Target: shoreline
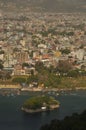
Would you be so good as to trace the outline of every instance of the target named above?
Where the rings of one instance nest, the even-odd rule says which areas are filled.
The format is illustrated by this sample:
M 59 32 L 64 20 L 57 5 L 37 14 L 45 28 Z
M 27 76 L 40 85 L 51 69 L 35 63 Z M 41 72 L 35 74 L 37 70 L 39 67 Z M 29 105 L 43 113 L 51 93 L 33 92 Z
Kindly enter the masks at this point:
M 26 87 L 28 88 L 23 88 L 19 85 L 0 85 L 0 90 L 7 90 L 5 89 L 10 90 L 12 90 L 17 89 L 21 91 L 22 92 L 51 92 L 49 91 L 57 92 L 66 91 L 79 90 L 86 90 L 86 87 L 82 87 L 68 88 L 40 88 L 42 87 L 34 88 L 30 88 Z
M 30 91 L 35 92 L 50 92 L 51 91 L 56 92 L 67 91 L 80 90 L 86 90 L 86 87 L 78 87 L 74 88 L 60 88 L 62 89 L 58 88 L 48 88 L 50 89 L 43 88 L 45 89 L 37 88 L 38 89 L 34 88 L 21 89 L 21 92 L 25 92 L 23 91 L 30 92 L 28 91 L 32 92 Z
M 22 107 L 21 110 L 22 111 L 29 114 L 41 112 L 51 111 L 59 108 L 60 107 L 59 103 L 58 105 L 52 105 L 51 108 L 47 109 L 40 109 L 32 110 L 34 109 L 29 109 Z
M 52 91 L 56 92 L 65 91 L 80 90 L 86 90 L 86 87 L 82 87 L 68 88 L 27 88 L 29 87 L 22 88 L 21 86 L 17 85 L 3 85 L 1 86 L 0 84 L 0 90 L 6 90 L 4 89 L 8 90 L 7 89 L 9 90 L 18 89 L 22 92 L 26 91 L 29 92 L 29 91 L 36 92 L 47 92 Z

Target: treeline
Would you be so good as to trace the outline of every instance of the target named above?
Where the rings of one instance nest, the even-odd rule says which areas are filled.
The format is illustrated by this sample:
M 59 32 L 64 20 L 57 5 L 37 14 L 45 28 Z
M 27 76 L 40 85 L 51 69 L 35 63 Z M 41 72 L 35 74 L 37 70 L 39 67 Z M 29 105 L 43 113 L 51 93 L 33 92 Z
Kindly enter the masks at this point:
M 68 117 L 70 116 L 65 117 L 63 120 L 56 120 L 58 119 L 52 120 L 50 124 L 47 124 L 41 127 L 40 130 L 86 130 L 86 110 L 81 114 L 74 113 L 72 116 Z
M 86 71 L 82 70 L 77 70 L 79 69 L 73 70 L 72 67 L 71 63 L 70 63 L 66 61 L 62 62 L 64 61 L 60 61 L 57 67 L 55 68 L 52 66 L 51 66 L 48 68 L 44 66 L 42 62 L 37 62 L 35 66 L 36 72 L 37 70 L 36 76 L 33 71 L 33 74 L 32 72 L 30 76 L 16 76 L 15 78 L 15 75 L 12 79 L 12 82 L 15 83 L 25 83 L 29 85 L 30 84 L 32 84 L 36 86 L 37 84 L 37 86 L 41 84 L 42 84 L 46 87 L 61 87 L 62 85 L 62 88 L 66 87 L 71 85 L 71 86 L 75 88 L 75 87 L 80 86 L 84 87 L 86 83 L 85 84 Z M 82 79 L 83 76 L 83 81 Z
M 60 88 L 59 87 L 65 88 L 64 87 L 66 88 L 71 85 L 74 88 L 78 86 L 78 87 L 80 86 L 85 87 L 86 85 L 86 72 L 83 68 L 81 69 L 73 69 L 72 63 L 71 63 L 67 61 L 59 61 L 59 62 L 56 67 L 52 66 L 48 67 L 44 66 L 45 65 L 41 62 L 37 62 L 34 67 L 35 69 L 35 71 L 31 70 L 31 74 L 29 75 L 22 75 L 12 76 L 10 72 L 7 72 L 2 69 L 2 71 L 0 73 L 0 80 L 6 83 L 6 81 L 10 80 L 9 81 L 13 84 L 17 83 L 15 84 L 20 84 L 24 83 L 28 85 L 36 86 L 40 86 L 42 83 L 44 87 L 51 87 L 58 88 L 56 87 Z M 29 64 L 25 63 L 21 66 L 24 67 L 25 67 L 29 68 Z M 0 66 L 1 68 L 4 66 Z
M 19 84 L 24 83 L 25 83 L 29 85 L 30 84 L 36 84 L 34 85 L 38 84 L 36 85 L 44 84 L 44 86 L 51 87 L 57 87 L 59 83 L 60 85 L 61 81 L 61 78 L 54 73 L 53 73 L 48 70 L 39 68 L 42 69 L 37 73 L 39 74 L 33 75 L 33 74 L 29 76 L 25 77 L 26 76 L 19 76 L 13 77 L 12 82 L 15 83 L 21 83 Z

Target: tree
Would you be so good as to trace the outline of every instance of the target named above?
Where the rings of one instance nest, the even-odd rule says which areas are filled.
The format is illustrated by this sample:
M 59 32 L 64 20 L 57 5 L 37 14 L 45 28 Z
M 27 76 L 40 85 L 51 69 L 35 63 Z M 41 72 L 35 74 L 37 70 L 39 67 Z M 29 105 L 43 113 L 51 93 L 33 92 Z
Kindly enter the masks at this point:
M 12 79 L 12 82 L 17 83 L 25 83 L 26 81 L 26 77 L 16 77 Z
M 51 73 L 50 75 L 49 73 L 48 79 L 44 81 L 44 85 L 48 87 L 57 87 L 59 83 L 60 84 L 61 83 L 61 79 L 57 76 L 55 74 Z
M 0 68 L 2 71 L 3 67 L 3 64 L 0 63 Z
M 69 71 L 67 75 L 70 77 L 76 77 L 80 75 L 78 70 L 72 70 L 70 71 Z
M 36 75 L 31 75 L 31 76 L 27 78 L 27 84 L 30 84 L 34 82 L 38 82 L 38 76 Z
M 59 120 L 55 119 L 56 120 L 51 121 L 51 123 L 47 125 L 48 124 L 46 124 L 39 129 L 42 130 L 86 130 L 86 111 L 85 111 L 81 114 L 76 114 L 76 113 L 69 117 L 70 116 L 65 117 L 63 120 Z
M 43 63 L 38 61 L 37 63 L 36 61 L 35 67 L 38 72 L 40 72 L 40 71 L 45 69 Z
M 68 71 L 72 70 L 72 63 L 71 63 L 67 60 L 60 60 L 57 66 L 57 70 L 60 72 L 65 73 L 70 72 Z
M 0 54 L 4 54 L 4 50 L 2 50 L 1 49 Z
M 70 50 L 68 49 L 63 49 L 65 50 L 61 50 L 62 54 L 69 54 L 70 52 Z
M 22 67 L 29 67 L 29 64 L 28 63 L 24 63 L 23 62 Z

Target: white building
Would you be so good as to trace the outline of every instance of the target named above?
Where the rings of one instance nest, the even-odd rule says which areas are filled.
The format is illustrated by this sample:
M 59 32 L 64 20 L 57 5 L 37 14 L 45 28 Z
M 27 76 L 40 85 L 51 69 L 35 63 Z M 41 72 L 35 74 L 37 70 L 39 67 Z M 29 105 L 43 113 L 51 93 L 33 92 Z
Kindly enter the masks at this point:
M 84 59 L 85 51 L 82 49 L 80 49 L 76 51 L 76 58 L 80 60 L 83 60 Z

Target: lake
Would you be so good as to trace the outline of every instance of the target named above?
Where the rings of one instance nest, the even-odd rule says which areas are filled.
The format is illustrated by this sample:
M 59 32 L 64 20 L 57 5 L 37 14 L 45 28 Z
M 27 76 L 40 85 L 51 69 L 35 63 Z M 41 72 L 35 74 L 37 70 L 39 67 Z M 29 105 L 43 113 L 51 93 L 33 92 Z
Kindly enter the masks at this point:
M 24 93 L 20 95 L 15 96 L 4 96 L 0 95 L 0 130 L 39 130 L 41 125 L 46 124 L 44 123 L 49 123 L 51 120 L 56 119 L 62 119 L 66 116 L 68 116 L 72 115 L 72 113 L 76 112 L 80 113 L 84 110 L 86 109 L 86 91 L 82 91 L 78 90 L 80 91 L 75 91 L 59 93 L 61 94 L 59 96 L 55 96 L 56 99 L 60 101 L 60 105 L 61 104 L 59 109 L 47 112 L 38 113 L 32 114 L 25 114 L 21 111 L 21 107 L 24 101 L 28 98 L 34 95 L 38 95 L 40 93 L 31 93 L 29 92 L 25 94 Z

